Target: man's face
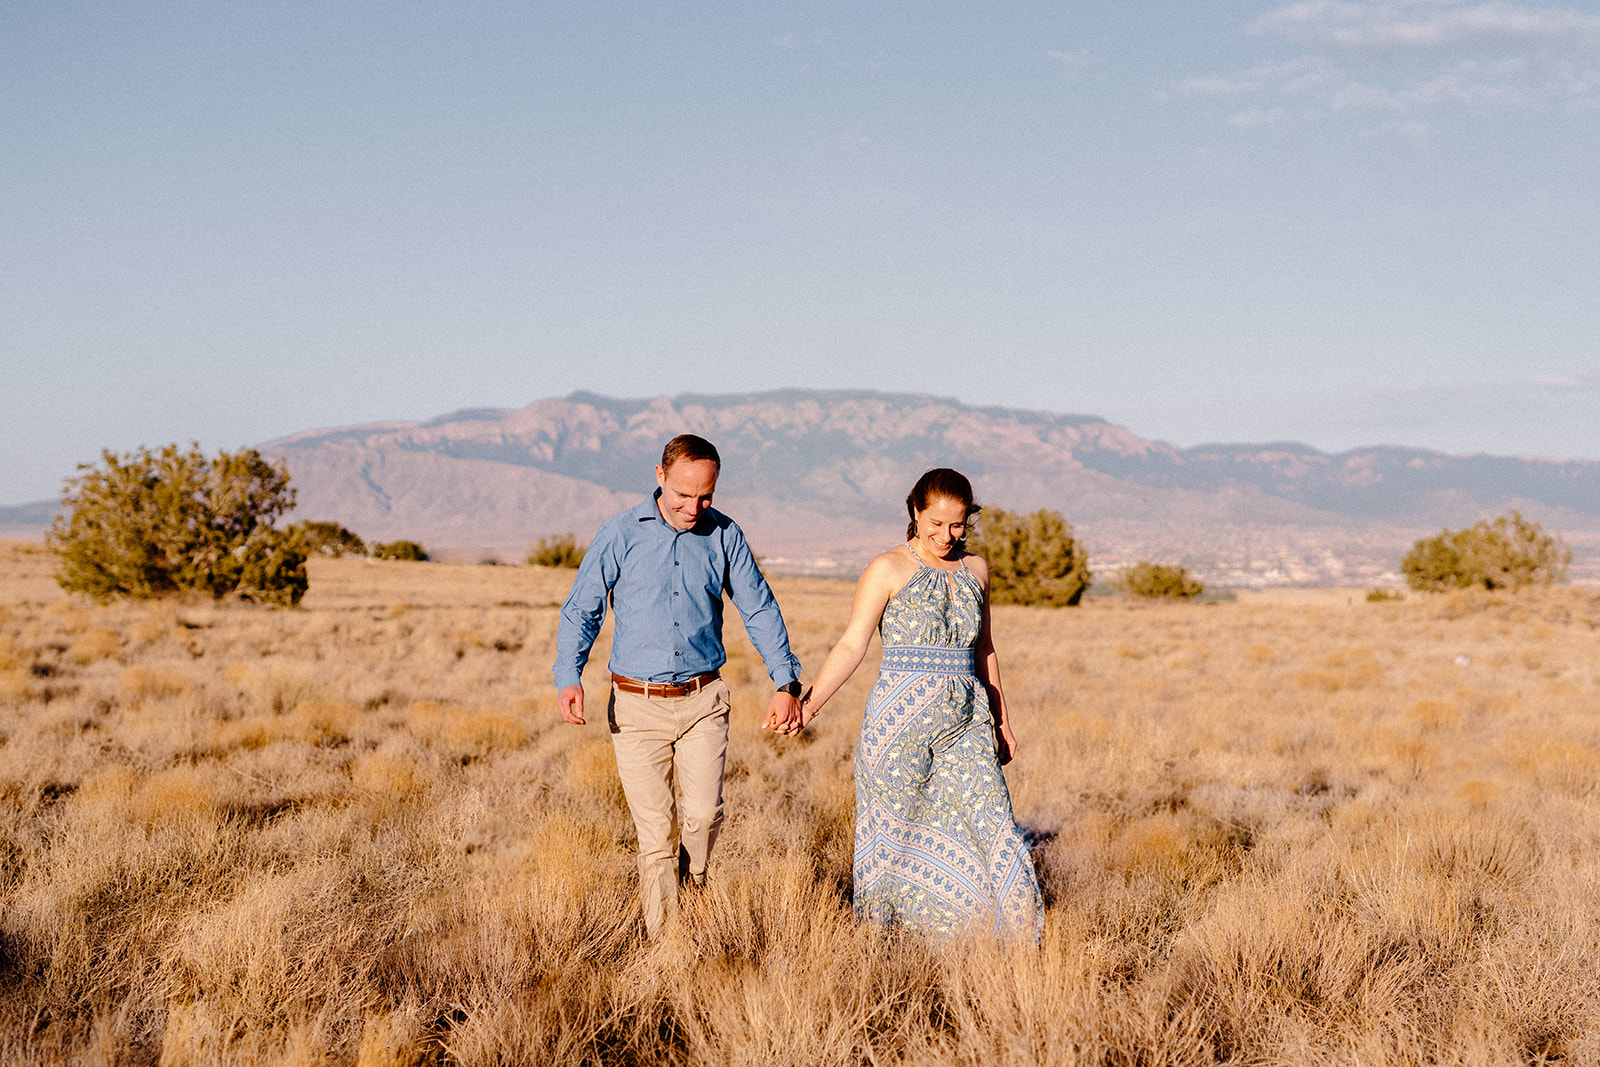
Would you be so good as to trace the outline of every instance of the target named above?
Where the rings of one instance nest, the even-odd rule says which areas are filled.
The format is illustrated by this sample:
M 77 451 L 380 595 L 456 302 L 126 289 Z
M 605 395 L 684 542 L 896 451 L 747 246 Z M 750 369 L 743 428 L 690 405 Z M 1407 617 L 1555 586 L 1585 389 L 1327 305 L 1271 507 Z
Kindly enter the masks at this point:
M 679 460 L 669 468 L 656 467 L 656 476 L 662 491 L 658 506 L 663 518 L 677 530 L 688 530 L 693 528 L 702 514 L 711 504 L 719 472 L 718 463 L 708 459 L 694 460 Z

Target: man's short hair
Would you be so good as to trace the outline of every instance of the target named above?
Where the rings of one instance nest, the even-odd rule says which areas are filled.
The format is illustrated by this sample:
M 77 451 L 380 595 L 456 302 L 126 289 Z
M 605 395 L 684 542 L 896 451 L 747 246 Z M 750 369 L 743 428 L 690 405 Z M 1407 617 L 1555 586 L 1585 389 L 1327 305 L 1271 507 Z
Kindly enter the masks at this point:
M 693 434 L 680 434 L 669 441 L 664 448 L 660 465 L 663 470 L 668 470 L 679 460 L 710 460 L 717 464 L 719 471 L 721 465 L 720 456 L 715 446 L 705 439 Z

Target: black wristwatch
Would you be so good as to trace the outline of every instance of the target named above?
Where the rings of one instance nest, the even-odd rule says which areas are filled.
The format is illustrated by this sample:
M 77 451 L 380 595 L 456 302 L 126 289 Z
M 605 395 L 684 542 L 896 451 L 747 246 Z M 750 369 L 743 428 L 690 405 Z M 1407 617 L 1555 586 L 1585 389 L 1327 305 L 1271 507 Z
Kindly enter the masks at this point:
M 784 685 L 778 687 L 777 692 L 786 693 L 797 699 L 801 696 L 802 690 L 801 684 L 798 680 L 794 680 Z

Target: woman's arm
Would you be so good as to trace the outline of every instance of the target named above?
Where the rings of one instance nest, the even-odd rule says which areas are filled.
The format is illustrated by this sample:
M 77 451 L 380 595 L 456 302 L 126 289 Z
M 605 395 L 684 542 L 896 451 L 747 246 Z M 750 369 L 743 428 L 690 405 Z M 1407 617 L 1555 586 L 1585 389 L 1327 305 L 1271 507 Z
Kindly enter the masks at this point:
M 848 680 L 862 660 L 888 601 L 899 589 L 898 571 L 890 554 L 886 553 L 874 560 L 863 573 L 856 587 L 850 617 L 843 634 L 828 655 L 801 710 L 801 727 L 805 727 Z
M 998 762 L 1003 765 L 1010 762 L 1015 756 L 1018 745 L 1011 728 L 1001 680 L 998 656 L 993 644 L 990 607 L 990 578 L 986 562 L 979 556 L 968 556 L 967 561 L 968 567 L 979 580 L 983 587 L 981 626 L 975 650 L 977 676 L 988 693 L 996 739 Z

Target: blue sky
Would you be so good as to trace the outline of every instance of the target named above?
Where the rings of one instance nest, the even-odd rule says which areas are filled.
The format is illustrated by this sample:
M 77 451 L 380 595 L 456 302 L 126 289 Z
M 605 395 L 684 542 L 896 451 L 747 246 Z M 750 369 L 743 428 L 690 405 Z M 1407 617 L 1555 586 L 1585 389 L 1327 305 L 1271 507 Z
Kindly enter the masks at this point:
M 1179 442 L 1299 439 L 1332 451 L 1372 443 L 1563 457 L 1600 457 L 1600 6 L 1405 0 L 1361 2 L 766 4 L 91 4 L 10 0 L 0 21 L 0 504 L 53 496 L 76 461 L 174 439 L 229 449 L 302 429 L 524 403 L 584 388 L 623 397 L 805 386 L 920 391 L 981 403 L 1102 414 L 1144 435 Z

